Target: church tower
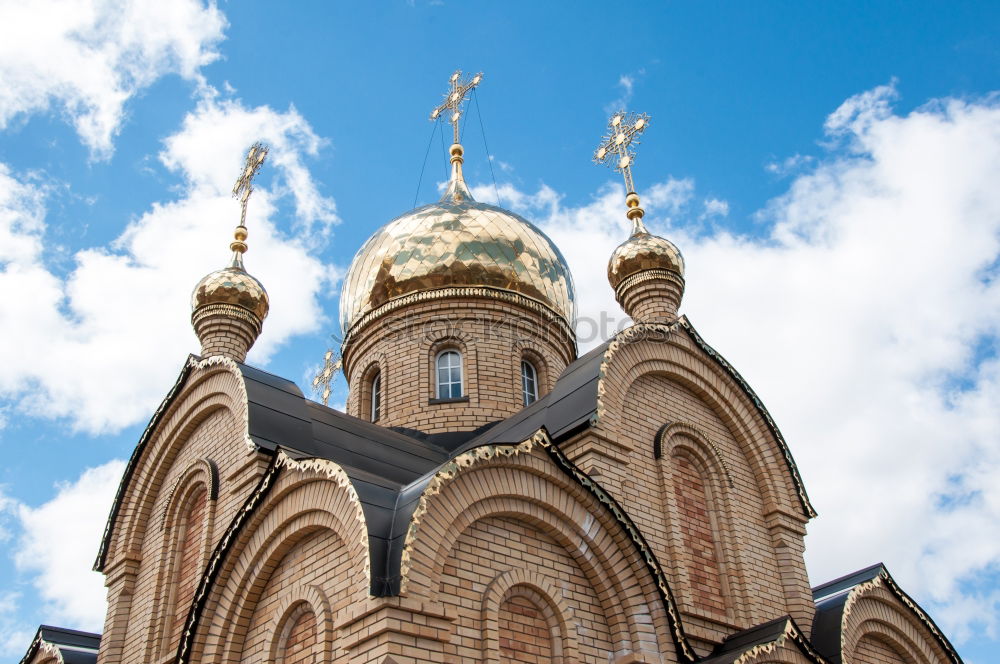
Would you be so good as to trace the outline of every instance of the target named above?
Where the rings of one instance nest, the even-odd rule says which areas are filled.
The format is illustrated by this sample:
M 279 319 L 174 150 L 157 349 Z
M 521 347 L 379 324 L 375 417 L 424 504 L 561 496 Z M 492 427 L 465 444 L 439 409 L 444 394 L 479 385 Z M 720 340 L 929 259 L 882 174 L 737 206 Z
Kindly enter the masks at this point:
M 346 413 L 307 398 L 295 382 L 244 364 L 269 309 L 266 291 L 244 268 L 246 204 L 267 149 L 254 144 L 234 191 L 243 206 L 230 265 L 203 278 L 194 291 L 192 321 L 201 342 L 201 356 L 190 356 L 136 445 L 116 496 L 95 565 L 108 587 L 108 611 L 102 636 L 42 626 L 23 664 L 345 663 L 350 664 L 537 664 L 545 662 L 600 664 L 962 664 L 945 635 L 879 564 L 811 589 L 803 559 L 806 525 L 815 514 L 787 442 L 753 389 L 678 311 L 684 288 L 684 261 L 675 245 L 647 231 L 631 175 L 637 139 L 650 122 L 646 115 L 617 113 L 596 157 L 624 173 L 632 233 L 610 256 L 609 285 L 634 324 L 578 358 L 574 335 L 575 293 L 567 263 L 550 239 L 529 221 L 499 207 L 475 201 L 465 181 L 458 126 L 463 98 L 482 80 L 455 73 L 433 120 L 445 113 L 453 128 L 450 181 L 440 201 L 405 213 L 376 231 L 357 253 L 345 279 L 341 300 L 342 364 L 350 389 Z
M 474 200 L 463 176 L 464 149 L 459 142 L 462 100 L 482 79 L 481 73 L 464 82 L 459 71 L 451 77 L 445 101 L 432 113 L 431 120 L 448 113 L 455 139 L 450 149 L 451 176 L 441 200 L 405 213 L 382 227 L 359 249 L 345 277 L 341 296 L 342 362 L 350 393 L 347 409 L 351 415 L 385 426 L 400 427 L 430 434 L 474 429 L 516 413 L 552 389 L 558 376 L 576 358 L 574 286 L 569 268 L 555 244 L 531 222 L 505 209 Z

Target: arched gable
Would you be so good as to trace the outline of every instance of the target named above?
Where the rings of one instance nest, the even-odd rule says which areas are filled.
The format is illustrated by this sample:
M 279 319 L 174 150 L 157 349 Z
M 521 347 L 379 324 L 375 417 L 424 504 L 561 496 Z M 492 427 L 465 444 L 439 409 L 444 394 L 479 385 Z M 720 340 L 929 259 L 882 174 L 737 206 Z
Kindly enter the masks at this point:
M 943 662 L 961 664 L 961 660 L 954 648 L 934 622 L 918 604 L 901 589 L 883 565 L 879 564 L 816 588 L 817 614 L 812 633 L 812 642 L 832 663 L 857 662 L 864 664 L 878 653 L 907 664 L 937 664 Z
M 612 437 L 623 426 L 621 419 L 629 386 L 643 374 L 658 373 L 690 390 L 721 418 L 734 437 L 759 478 L 760 489 L 770 510 L 778 509 L 790 514 L 799 514 L 804 522 L 815 515 L 787 445 L 766 409 L 735 369 L 701 339 L 683 316 L 675 324 L 636 324 L 619 333 L 606 349 L 601 362 L 597 408 L 591 422 L 596 431 Z
M 162 483 L 175 458 L 189 436 L 203 421 L 221 408 L 229 411 L 240 429 L 244 446 L 241 451 L 244 455 L 256 449 L 247 430 L 248 401 L 242 376 L 235 362 L 222 356 L 199 360 L 192 356 L 188 358 L 177 381 L 151 419 L 130 458 L 116 495 L 94 567 L 95 571 L 104 571 L 110 560 L 125 554 L 135 555 L 153 515 L 150 510 L 162 488 Z
M 421 495 L 411 519 L 402 554 L 403 594 L 420 597 L 437 595 L 445 563 L 459 536 L 472 525 L 490 517 L 509 517 L 525 523 L 559 542 L 584 570 L 605 611 L 616 647 L 625 652 L 664 652 L 672 641 L 682 661 L 694 661 L 695 655 L 685 638 L 667 581 L 653 553 L 624 510 L 599 485 L 572 464 L 542 431 L 519 445 L 487 445 L 458 455 L 432 478 Z
M 319 533 L 326 533 L 347 558 L 343 570 L 329 570 L 331 577 L 325 577 L 317 592 L 323 593 L 330 608 L 329 621 L 338 609 L 368 598 L 369 584 L 368 533 L 358 496 L 341 468 L 332 462 L 316 459 L 297 461 L 280 452 L 241 513 L 245 519 L 235 521 L 222 539 L 207 567 L 187 621 L 184 638 L 178 650 L 177 663 L 239 661 L 245 635 L 233 635 L 224 625 L 248 624 L 255 612 L 260 595 L 278 564 L 296 545 Z M 282 589 L 281 602 L 305 601 L 306 589 L 291 585 Z M 321 628 L 328 623 L 316 622 Z

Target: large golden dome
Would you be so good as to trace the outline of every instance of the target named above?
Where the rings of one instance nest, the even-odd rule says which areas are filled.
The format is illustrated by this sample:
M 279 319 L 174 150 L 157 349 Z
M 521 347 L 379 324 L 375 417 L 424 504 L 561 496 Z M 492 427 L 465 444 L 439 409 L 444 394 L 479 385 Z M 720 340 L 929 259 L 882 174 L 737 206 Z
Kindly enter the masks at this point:
M 456 189 L 454 182 L 440 202 L 415 209 L 391 221 L 376 232 L 358 251 L 345 277 L 341 299 L 341 324 L 345 335 L 361 316 L 396 298 L 410 294 L 452 287 L 479 286 L 512 291 L 536 300 L 551 309 L 572 326 L 575 320 L 575 294 L 571 275 L 565 260 L 551 240 L 529 221 L 507 210 L 472 200 L 462 181 Z

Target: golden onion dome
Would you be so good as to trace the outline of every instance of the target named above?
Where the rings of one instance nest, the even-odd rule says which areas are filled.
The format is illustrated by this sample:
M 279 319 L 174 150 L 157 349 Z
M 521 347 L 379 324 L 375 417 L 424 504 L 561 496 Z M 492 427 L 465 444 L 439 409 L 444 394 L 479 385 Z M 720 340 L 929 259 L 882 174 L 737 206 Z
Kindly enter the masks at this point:
M 231 266 L 209 273 L 197 283 L 192 294 L 192 310 L 195 311 L 204 306 L 214 304 L 226 304 L 240 307 L 254 314 L 263 322 L 269 312 L 269 301 L 267 293 L 260 281 L 245 271 L 242 265 L 242 260 L 237 260 L 241 256 L 237 253 Z
M 676 245 L 664 238 L 648 233 L 643 226 L 640 231 L 634 233 L 614 250 L 608 265 L 608 278 L 614 290 L 629 276 L 646 270 L 659 269 L 671 271 L 684 278 L 684 259 Z
M 346 333 L 361 317 L 390 301 L 410 294 L 454 287 L 486 287 L 514 292 L 540 302 L 560 316 L 571 326 L 575 323 L 575 294 L 572 278 L 565 259 L 548 236 L 526 219 L 503 208 L 474 201 L 461 176 L 462 150 L 457 143 L 451 148 L 453 171 L 449 187 L 439 202 L 414 209 L 387 223 L 364 243 L 354 258 L 344 280 L 340 309 L 342 331 Z

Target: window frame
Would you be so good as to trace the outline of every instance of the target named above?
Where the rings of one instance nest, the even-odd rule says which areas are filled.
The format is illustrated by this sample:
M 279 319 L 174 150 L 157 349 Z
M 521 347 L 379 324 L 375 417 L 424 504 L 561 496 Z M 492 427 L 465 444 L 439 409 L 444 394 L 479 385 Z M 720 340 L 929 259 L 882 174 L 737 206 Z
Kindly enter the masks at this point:
M 539 390 L 538 371 L 535 365 L 526 357 L 522 357 L 520 365 L 521 389 L 522 403 L 526 408 L 539 399 Z M 528 386 L 529 381 L 532 389 L 529 394 Z M 526 373 L 526 369 L 530 370 L 530 378 Z
M 376 422 L 381 418 L 382 412 L 382 389 L 381 370 L 377 370 L 370 380 L 369 389 L 369 421 Z
M 451 400 L 460 399 L 465 396 L 464 365 L 463 353 L 455 347 L 448 347 L 441 350 L 435 355 L 434 364 L 434 373 L 435 397 L 439 400 Z M 458 373 L 458 381 L 450 380 L 443 382 L 441 372 L 443 368 L 448 370 L 448 379 L 454 378 L 452 372 L 457 369 Z M 442 360 L 447 356 L 457 356 L 457 364 L 453 364 L 450 359 L 447 367 L 442 367 Z M 453 394 L 453 385 L 458 385 L 458 395 Z M 442 389 L 447 384 L 449 393 L 443 394 Z

